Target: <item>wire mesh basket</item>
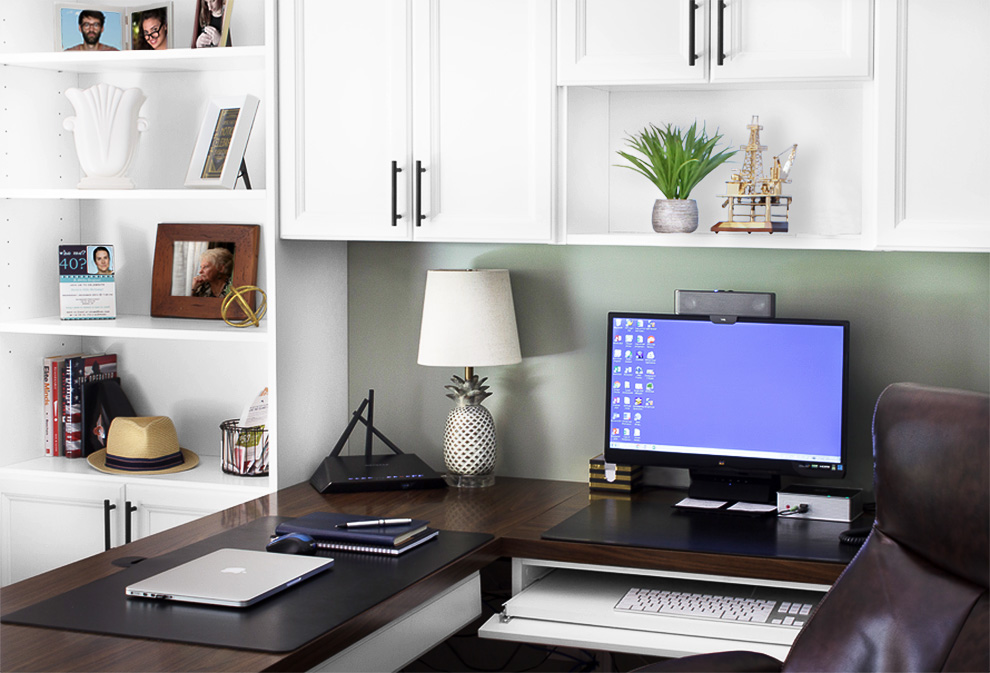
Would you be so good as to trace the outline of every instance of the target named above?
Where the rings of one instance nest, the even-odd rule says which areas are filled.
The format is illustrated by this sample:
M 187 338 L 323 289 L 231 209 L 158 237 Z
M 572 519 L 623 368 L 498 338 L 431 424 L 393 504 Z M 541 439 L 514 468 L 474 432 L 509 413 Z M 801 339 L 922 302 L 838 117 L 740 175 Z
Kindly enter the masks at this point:
M 263 426 L 239 428 L 237 419 L 230 419 L 221 423 L 221 464 L 223 472 L 240 476 L 267 476 L 269 472 L 269 431 Z

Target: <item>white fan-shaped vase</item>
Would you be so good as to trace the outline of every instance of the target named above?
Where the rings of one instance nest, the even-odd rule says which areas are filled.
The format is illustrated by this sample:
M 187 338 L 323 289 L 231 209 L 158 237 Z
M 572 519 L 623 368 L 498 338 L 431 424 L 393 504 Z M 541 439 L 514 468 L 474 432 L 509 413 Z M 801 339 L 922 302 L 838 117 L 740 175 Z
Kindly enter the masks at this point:
M 65 94 L 74 108 L 75 116 L 66 118 L 63 123 L 65 129 L 73 132 L 78 159 L 85 176 L 77 186 L 81 189 L 134 189 L 134 184 L 125 174 L 131 161 L 141 132 L 148 128 L 147 120 L 137 116 L 146 98 L 139 88 L 121 89 L 103 82 L 84 90 L 76 88 L 67 89 Z

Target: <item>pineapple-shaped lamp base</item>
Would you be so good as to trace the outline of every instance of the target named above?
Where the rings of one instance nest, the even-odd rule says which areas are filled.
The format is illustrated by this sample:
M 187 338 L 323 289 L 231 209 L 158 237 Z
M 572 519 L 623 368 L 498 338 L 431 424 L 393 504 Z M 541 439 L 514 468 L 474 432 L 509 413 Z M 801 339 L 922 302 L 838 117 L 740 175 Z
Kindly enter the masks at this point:
M 444 435 L 444 460 L 447 471 L 446 480 L 450 486 L 471 488 L 492 486 L 495 480 L 494 472 L 497 452 L 497 445 L 494 421 L 489 411 L 480 404 L 487 397 L 491 395 L 484 384 L 487 379 L 480 379 L 475 375 L 463 378 L 452 376 L 453 385 L 444 386 L 452 392 L 446 395 L 457 402 L 447 419 Z

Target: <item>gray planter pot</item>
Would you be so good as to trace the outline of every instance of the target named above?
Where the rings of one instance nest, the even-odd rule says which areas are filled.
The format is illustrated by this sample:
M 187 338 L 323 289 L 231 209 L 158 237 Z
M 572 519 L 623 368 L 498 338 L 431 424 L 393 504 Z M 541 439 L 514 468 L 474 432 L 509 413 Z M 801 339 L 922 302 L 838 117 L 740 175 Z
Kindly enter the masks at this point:
M 693 199 L 656 199 L 652 215 L 652 225 L 655 232 L 662 233 L 689 233 L 695 231 L 698 226 L 698 211 L 697 202 Z

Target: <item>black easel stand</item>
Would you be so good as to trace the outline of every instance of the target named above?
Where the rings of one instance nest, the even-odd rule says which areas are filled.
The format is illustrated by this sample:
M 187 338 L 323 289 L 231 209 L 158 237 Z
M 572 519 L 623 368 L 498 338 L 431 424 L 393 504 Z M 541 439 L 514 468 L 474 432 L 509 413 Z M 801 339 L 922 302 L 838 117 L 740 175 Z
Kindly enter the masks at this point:
M 250 190 L 252 188 L 247 168 L 246 163 L 242 157 L 240 165 L 239 172 L 237 177 L 242 178 L 246 189 Z
M 414 454 L 406 454 L 374 427 L 374 390 L 369 390 L 368 396 L 355 411 L 336 444 L 311 477 L 310 484 L 321 493 L 436 488 L 446 487 L 446 483 L 441 475 L 435 472 Z M 364 455 L 346 456 L 339 455 L 359 421 L 366 426 Z M 373 441 L 376 436 L 394 453 L 382 455 L 373 455 Z

